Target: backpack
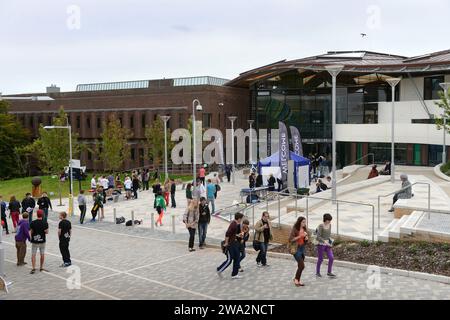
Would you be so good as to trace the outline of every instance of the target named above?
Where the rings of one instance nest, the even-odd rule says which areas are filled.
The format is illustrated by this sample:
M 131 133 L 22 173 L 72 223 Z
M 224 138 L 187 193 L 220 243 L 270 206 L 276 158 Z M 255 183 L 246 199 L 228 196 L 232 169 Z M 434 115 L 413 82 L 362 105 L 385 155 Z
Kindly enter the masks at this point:
M 121 217 L 116 218 L 116 224 L 120 224 L 125 222 L 125 218 L 123 216 Z
M 312 234 L 310 238 L 310 242 L 314 245 L 316 245 L 314 246 L 318 245 L 317 235 L 318 231 L 317 227 L 314 232 Z

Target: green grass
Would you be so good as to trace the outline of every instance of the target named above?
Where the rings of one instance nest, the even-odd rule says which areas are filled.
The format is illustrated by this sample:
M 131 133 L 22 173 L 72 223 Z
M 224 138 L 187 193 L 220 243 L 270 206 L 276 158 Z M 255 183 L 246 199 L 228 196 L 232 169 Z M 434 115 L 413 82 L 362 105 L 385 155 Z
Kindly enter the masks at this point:
M 440 169 L 442 170 L 440 171 L 447 175 L 450 176 L 450 162 L 445 163 L 447 164 L 442 165 Z
M 25 178 L 19 178 L 7 180 L 0 180 L 0 195 L 2 195 L 4 201 L 8 201 L 13 194 L 20 202 L 24 197 L 27 192 L 32 192 L 32 186 L 31 181 L 33 177 L 27 177 Z M 51 199 L 59 199 L 59 182 L 57 176 L 39 176 L 42 181 L 42 191 L 46 191 Z M 68 197 L 70 188 L 69 181 L 66 181 L 61 184 L 62 197 Z M 87 180 L 81 181 L 81 188 L 85 190 L 90 189 L 90 181 L 93 174 L 88 174 Z M 186 181 L 192 180 L 192 175 L 170 175 L 169 173 L 170 178 L 179 179 Z M 78 194 L 79 186 L 79 182 L 74 180 L 73 184 L 75 196 Z M 122 183 L 124 178 L 122 174 L 121 177 Z M 97 173 L 97 177 L 103 173 Z M 52 191 L 54 195 L 51 195 Z

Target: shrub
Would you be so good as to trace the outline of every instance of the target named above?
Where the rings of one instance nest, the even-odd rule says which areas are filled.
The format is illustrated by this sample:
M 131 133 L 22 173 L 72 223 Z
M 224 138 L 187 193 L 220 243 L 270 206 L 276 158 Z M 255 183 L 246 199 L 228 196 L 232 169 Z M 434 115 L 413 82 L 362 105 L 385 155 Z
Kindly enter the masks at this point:
M 370 246 L 370 242 L 368 240 L 364 240 L 360 242 L 360 245 L 363 247 L 368 247 Z

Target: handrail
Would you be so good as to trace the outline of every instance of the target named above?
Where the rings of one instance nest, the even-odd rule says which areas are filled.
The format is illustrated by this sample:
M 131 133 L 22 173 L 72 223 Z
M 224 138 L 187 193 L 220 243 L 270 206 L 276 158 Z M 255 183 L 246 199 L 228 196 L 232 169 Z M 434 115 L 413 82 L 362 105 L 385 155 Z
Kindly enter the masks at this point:
M 351 163 L 346 165 L 346 167 L 349 166 L 356 164 L 361 160 L 371 155 L 372 155 L 372 163 L 376 162 L 373 160 L 375 160 L 374 157 L 375 156 L 374 153 L 369 153 L 365 155 L 364 156 L 357 159 Z
M 339 203 L 355 204 L 358 205 L 367 206 L 372 208 L 372 242 L 374 242 L 375 238 L 375 206 L 371 204 L 367 203 L 351 201 L 344 200 L 340 200 L 336 199 L 334 200 L 331 198 L 323 198 L 315 196 L 304 195 L 294 194 L 280 194 L 278 195 L 294 196 L 296 199 L 301 198 L 305 198 L 306 200 L 306 213 L 307 225 L 309 221 L 308 199 L 317 199 L 329 201 L 335 201 L 336 203 L 337 215 L 336 219 L 337 221 L 336 225 L 337 229 L 337 235 L 339 235 Z M 294 209 L 297 210 L 297 207 Z
M 419 184 L 424 184 L 428 186 L 428 219 L 430 219 L 430 215 L 431 209 L 430 210 L 431 202 L 431 187 L 430 183 L 424 182 L 416 182 L 408 186 L 395 191 L 385 195 L 379 195 L 378 198 L 378 229 L 380 229 L 380 199 L 386 197 L 390 196 L 397 193 L 405 190 L 409 188 L 411 188 L 411 193 L 412 191 L 412 186 Z

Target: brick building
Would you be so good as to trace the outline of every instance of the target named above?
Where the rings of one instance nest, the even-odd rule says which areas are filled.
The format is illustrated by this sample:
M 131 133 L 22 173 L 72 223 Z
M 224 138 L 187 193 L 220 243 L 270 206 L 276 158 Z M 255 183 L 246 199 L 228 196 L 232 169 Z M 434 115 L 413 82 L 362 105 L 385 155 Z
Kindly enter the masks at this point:
M 238 117 L 236 127 L 246 128 L 249 111 L 250 96 L 248 89 L 229 87 L 222 85 L 228 80 L 210 77 L 189 78 L 166 79 L 78 85 L 75 92 L 60 92 L 56 87 L 48 87 L 46 93 L 11 95 L 8 97 L 20 97 L 31 96 L 37 98 L 25 100 L 10 100 L 10 112 L 16 115 L 25 127 L 29 128 L 33 137 L 37 137 L 39 125 L 49 125 L 62 105 L 68 114 L 73 132 L 78 133 L 80 142 L 92 145 L 100 138 L 103 123 L 110 113 L 115 113 L 123 126 L 129 128 L 133 133 L 133 137 L 130 141 L 131 148 L 129 157 L 125 163 L 125 169 L 140 167 L 150 165 L 148 160 L 144 134 L 145 126 L 150 126 L 159 115 L 167 115 L 171 116 L 167 126 L 172 130 L 179 128 L 187 128 L 188 119 L 192 116 L 192 102 L 195 98 L 199 99 L 203 107 L 203 111 L 196 113 L 197 121 L 201 119 L 204 128 L 212 127 L 220 129 L 225 133 L 225 128 L 230 126 L 230 122 L 227 117 L 233 115 Z M 102 164 L 96 161 L 98 156 L 87 151 L 81 153 L 81 163 L 87 166 L 88 170 L 102 170 Z M 54 100 L 40 100 L 41 96 L 49 96 Z

